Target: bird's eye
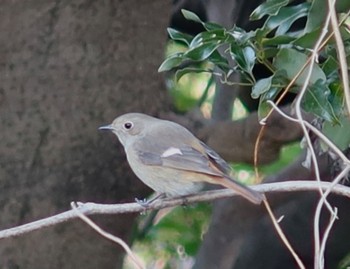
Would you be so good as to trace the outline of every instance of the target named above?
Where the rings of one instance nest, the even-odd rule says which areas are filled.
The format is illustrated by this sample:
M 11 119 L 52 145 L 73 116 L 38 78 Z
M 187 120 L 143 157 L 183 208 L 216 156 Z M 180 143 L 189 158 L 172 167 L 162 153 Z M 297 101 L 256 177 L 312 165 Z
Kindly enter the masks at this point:
M 133 127 L 133 123 L 131 122 L 125 122 L 124 125 L 124 129 L 129 130 Z

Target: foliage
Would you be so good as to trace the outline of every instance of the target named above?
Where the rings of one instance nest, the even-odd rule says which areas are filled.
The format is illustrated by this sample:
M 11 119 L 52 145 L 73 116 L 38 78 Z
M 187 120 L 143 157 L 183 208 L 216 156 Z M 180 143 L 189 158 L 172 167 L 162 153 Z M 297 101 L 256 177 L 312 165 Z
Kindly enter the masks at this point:
M 289 90 L 294 93 L 298 93 L 309 70 L 303 66 L 308 62 L 310 51 L 317 40 L 325 17 L 327 5 L 322 0 L 315 0 L 296 5 L 288 5 L 289 1 L 271 0 L 259 6 L 251 15 L 251 20 L 258 20 L 266 16 L 264 24 L 254 31 L 247 32 L 236 26 L 231 29 L 227 29 L 215 23 L 201 21 L 198 16 L 189 11 L 182 10 L 185 18 L 202 24 L 206 31 L 200 33 L 193 37 L 170 28 L 168 32 L 172 39 L 182 43 L 188 48 L 184 51 L 173 54 L 167 57 L 160 67 L 159 71 L 176 70 L 176 79 L 180 78 L 185 74 L 192 72 L 205 72 L 214 73 L 214 66 L 222 72 L 214 74 L 221 76 L 224 82 L 234 72 L 240 73 L 243 80 L 252 86 L 251 97 L 260 99 L 259 114 L 262 117 L 266 115 L 267 109 L 266 101 L 275 99 L 302 70 L 295 82 Z M 302 103 L 304 110 L 313 113 L 324 120 L 333 124 L 338 124 L 343 111 L 343 90 L 338 71 L 338 63 L 334 41 L 330 38 L 319 53 L 319 62 L 314 65 L 307 93 Z M 340 29 L 346 48 L 346 58 L 350 60 L 350 34 L 346 24 L 342 22 Z M 268 69 L 271 75 L 265 78 L 257 78 L 254 73 L 254 68 L 263 66 Z M 341 13 L 349 10 L 350 4 L 347 0 L 337 1 L 337 11 Z M 236 66 L 229 66 L 227 58 L 232 58 Z M 225 54 L 219 54 L 218 48 L 225 48 Z M 209 62 L 213 65 L 199 66 L 202 62 Z

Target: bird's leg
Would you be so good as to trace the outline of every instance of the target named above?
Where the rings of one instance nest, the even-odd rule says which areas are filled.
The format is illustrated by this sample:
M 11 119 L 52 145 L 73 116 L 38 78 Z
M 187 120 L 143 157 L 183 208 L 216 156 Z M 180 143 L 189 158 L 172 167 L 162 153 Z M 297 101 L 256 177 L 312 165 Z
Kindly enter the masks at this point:
M 154 202 L 159 199 L 162 199 L 166 197 L 165 193 L 158 193 L 153 197 L 151 197 L 148 201 L 146 198 L 142 199 L 135 198 L 136 203 L 137 203 L 142 206 L 146 208 L 147 208 Z
M 188 199 L 186 198 L 190 195 L 183 195 L 185 196 L 181 196 L 182 200 L 182 205 L 183 207 L 187 207 L 188 205 Z

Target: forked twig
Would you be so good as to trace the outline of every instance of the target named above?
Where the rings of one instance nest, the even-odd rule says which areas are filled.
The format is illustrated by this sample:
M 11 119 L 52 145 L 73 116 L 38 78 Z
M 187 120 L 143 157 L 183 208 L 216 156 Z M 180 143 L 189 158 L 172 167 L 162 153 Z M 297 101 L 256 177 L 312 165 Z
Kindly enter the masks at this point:
M 71 202 L 71 206 L 73 210 L 81 220 L 88 224 L 91 227 L 98 233 L 102 236 L 113 242 L 114 242 L 119 245 L 123 248 L 130 258 L 130 260 L 135 266 L 135 268 L 141 269 L 145 269 L 145 267 L 142 263 L 140 259 L 134 254 L 130 248 L 122 239 L 111 234 L 105 231 L 100 227 L 96 224 L 89 218 L 80 211 L 76 203 L 75 202 Z

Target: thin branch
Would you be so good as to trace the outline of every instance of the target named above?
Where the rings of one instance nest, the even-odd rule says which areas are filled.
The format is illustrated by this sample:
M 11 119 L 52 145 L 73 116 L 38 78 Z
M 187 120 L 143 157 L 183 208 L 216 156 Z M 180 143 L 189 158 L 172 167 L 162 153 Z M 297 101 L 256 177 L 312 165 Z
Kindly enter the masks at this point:
M 324 199 L 329 195 L 332 190 L 333 186 L 337 184 L 348 174 L 350 170 L 350 166 L 346 166 L 331 183 L 331 184 L 319 201 L 316 208 L 314 222 L 314 226 L 320 227 L 319 226 L 319 221 L 321 214 L 322 208 L 324 203 Z M 330 230 L 334 222 L 337 217 L 337 210 L 336 208 L 332 211 L 335 212 L 331 214 L 331 220 L 327 227 L 326 231 L 323 236 L 322 240 L 320 244 L 319 252 L 318 261 L 315 261 L 315 265 L 320 266 L 315 268 L 324 268 L 324 253 Z
M 77 206 L 77 203 L 73 202 L 72 201 L 71 206 L 73 210 L 81 220 L 88 224 L 91 227 L 98 233 L 109 240 L 119 245 L 123 248 L 130 258 L 130 261 L 134 264 L 136 268 L 141 269 L 145 269 L 145 267 L 142 263 L 140 259 L 134 254 L 130 248 L 122 239 L 111 234 L 105 231 L 100 227 L 94 223 L 94 222 L 81 212 Z
M 272 210 L 267 200 L 264 200 L 264 204 L 267 211 L 276 230 L 282 241 L 290 252 L 297 263 L 300 269 L 305 269 L 305 267 L 299 256 L 298 256 L 296 252 L 293 248 L 280 226 L 274 215 Z M 259 173 L 258 168 L 258 151 L 260 146 L 260 142 L 262 138 L 266 125 L 266 121 L 261 119 L 260 123 L 262 126 L 260 129 L 254 148 L 254 169 L 256 178 L 260 181 Z M 271 109 L 269 113 L 265 119 L 267 120 L 267 119 L 272 113 L 273 109 Z M 293 79 L 297 80 L 297 76 Z M 286 90 L 285 93 L 287 92 Z
M 330 21 L 330 15 L 328 12 L 324 26 L 322 27 L 322 31 L 315 44 L 313 48 L 311 56 L 311 60 L 308 66 L 308 72 L 302 87 L 296 99 L 295 104 L 295 109 L 297 118 L 302 129 L 304 134 L 304 138 L 306 141 L 308 146 L 308 150 L 310 151 L 312 163 L 313 165 L 317 182 L 321 181 L 320 177 L 318 164 L 316 154 L 314 150 L 312 142 L 307 129 L 304 122 L 305 122 L 302 115 L 301 103 L 304 96 L 308 88 L 314 68 L 316 62 L 318 62 L 318 52 L 322 46 L 322 42 L 326 36 L 328 32 L 328 28 Z M 329 204 L 325 199 L 324 201 L 330 212 L 332 212 L 332 208 Z M 321 195 L 323 195 L 321 188 L 320 190 Z M 317 243 L 315 247 L 317 249 Z
M 319 184 L 321 182 L 319 170 L 318 163 L 315 151 L 310 137 L 303 118 L 301 110 L 301 103 L 306 92 L 314 69 L 315 63 L 318 62 L 318 52 L 321 47 L 323 41 L 327 34 L 330 21 L 330 13 L 328 12 L 322 31 L 319 36 L 313 48 L 311 56 L 311 60 L 308 68 L 309 68 L 302 87 L 297 97 L 295 102 L 295 106 L 296 116 L 302 129 L 304 134 L 304 138 L 307 144 L 309 151 L 311 155 L 311 159 L 313 166 L 315 174 L 316 180 Z M 319 223 L 320 217 L 316 211 L 314 219 L 314 241 L 315 245 L 314 254 L 314 268 L 319 269 L 323 268 L 323 264 L 318 264 L 321 259 L 320 254 L 320 238 Z M 322 196 L 321 203 L 325 205 L 328 209 L 331 214 L 334 214 L 333 209 L 327 200 L 325 196 L 321 187 L 320 186 L 319 191 Z
M 268 202 L 266 201 L 268 200 L 264 200 L 264 203 L 266 208 L 275 227 L 275 228 L 281 239 L 288 249 L 297 263 L 300 269 L 305 269 L 305 266 L 302 261 L 289 242 L 289 241 L 281 228 Z
M 139 212 L 143 212 L 149 210 L 154 210 L 188 204 L 207 201 L 236 196 L 238 195 L 231 190 L 227 189 L 218 190 L 203 192 L 189 196 L 162 200 L 157 200 L 150 204 L 148 208 L 146 208 L 137 203 L 112 204 L 108 205 L 104 204 L 86 203 L 78 203 L 78 208 L 81 213 L 85 215 L 118 214 L 122 214 Z M 311 179 L 310 181 L 293 181 L 272 183 L 268 183 L 254 186 L 249 186 L 254 190 L 267 193 L 284 192 L 309 191 L 317 191 L 320 187 L 324 190 L 328 190 L 335 194 L 346 197 L 350 199 L 350 188 L 343 185 L 336 184 L 332 189 L 328 188 L 334 183 L 326 182 L 320 182 L 320 185 Z M 49 217 L 22 225 L 0 231 L 0 239 L 17 236 L 68 221 L 77 218 L 77 214 L 73 209 L 65 212 Z
M 305 80 L 302 88 L 296 99 L 296 114 L 300 125 L 303 131 L 304 135 L 307 142 L 310 153 L 311 151 L 312 160 L 315 170 L 316 179 L 319 184 L 320 182 L 320 178 L 317 160 L 316 155 L 312 146 L 311 140 L 308 134 L 301 111 L 301 101 L 306 92 L 312 73 L 314 64 L 318 61 L 318 52 L 322 46 L 322 42 L 327 34 L 327 30 L 330 18 L 327 18 L 326 22 L 318 39 L 313 49 L 311 57 L 307 61 L 298 73 L 294 77 L 280 97 L 277 101 L 277 105 L 280 102 L 289 89 L 308 65 L 309 69 Z M 297 255 L 292 248 L 289 243 L 286 237 L 281 230 L 275 220 L 273 215 L 270 214 L 272 220 L 274 224 L 277 231 L 291 253 L 296 260 L 300 268 L 304 268 L 304 266 Z M 255 170 L 256 176 L 258 176 L 257 159 L 257 154 L 261 137 L 265 126 L 263 125 L 260 131 L 255 145 L 254 152 L 254 160 Z M 315 228 L 315 249 L 315 253 L 319 254 L 318 248 L 319 244 L 318 230 Z M 326 199 L 322 199 L 323 203 L 327 206 L 331 213 L 333 212 L 332 208 Z M 272 113 L 273 109 L 272 108 L 266 118 L 267 119 Z M 320 186 L 319 190 L 322 196 L 324 195 Z M 315 259 L 318 259 L 318 255 Z
M 331 24 L 333 29 L 334 37 L 336 42 L 336 46 L 338 58 L 340 64 L 341 74 L 343 85 L 345 99 L 348 115 L 350 115 L 350 102 L 349 79 L 347 69 L 348 71 L 344 46 L 340 32 L 335 9 L 336 0 L 328 0 L 329 13 Z M 319 253 L 317 253 L 315 248 L 315 268 L 324 268 L 324 254 L 329 234 L 334 223 L 337 218 L 337 207 L 331 215 L 330 221 L 324 234 L 319 249 Z M 318 228 L 319 226 L 319 221 L 323 204 L 327 196 L 331 190 L 332 186 L 324 193 L 325 194 L 321 198 L 316 208 L 314 226 Z M 347 162 L 343 159 L 346 166 L 343 170 L 332 182 L 334 185 L 340 182 L 344 176 L 348 174 L 350 169 L 349 160 Z M 338 154 L 339 158 L 343 155 Z M 319 255 L 317 261 L 317 254 Z
M 341 76 L 344 91 L 345 101 L 346 106 L 349 117 L 350 115 L 350 94 L 349 83 L 348 68 L 346 60 L 347 59 L 343 42 L 340 32 L 337 19 L 337 15 L 335 9 L 335 0 L 328 0 L 328 5 L 331 19 L 331 23 L 334 34 L 334 38 L 336 42 L 336 49 L 340 66 Z
M 330 215 L 330 220 L 328 224 L 324 233 L 324 237 L 321 244 L 320 253 L 321 253 L 320 258 L 321 259 L 319 262 L 320 264 L 324 264 L 324 255 L 326 247 L 326 243 L 330 233 L 335 221 L 339 218 L 337 218 L 338 209 L 336 207 L 335 209 L 335 214 Z
M 303 120 L 303 122 L 308 129 L 310 130 L 322 140 L 339 158 L 343 161 L 345 165 L 350 165 L 350 161 L 340 149 L 326 136 L 319 130 L 307 121 Z M 266 102 L 271 105 L 275 111 L 279 113 L 282 116 L 291 121 L 296 122 L 300 122 L 299 120 L 288 115 L 278 107 L 277 106 L 273 101 L 269 100 Z

